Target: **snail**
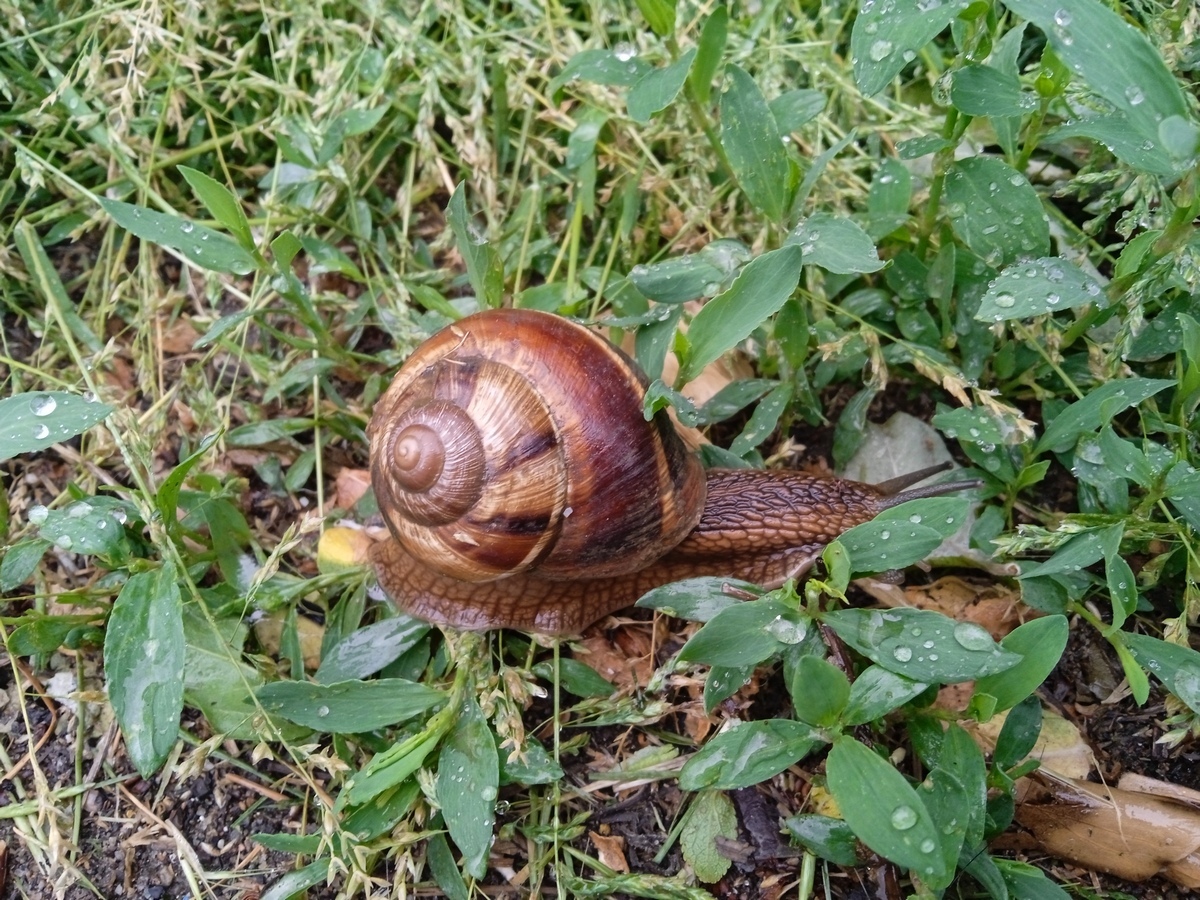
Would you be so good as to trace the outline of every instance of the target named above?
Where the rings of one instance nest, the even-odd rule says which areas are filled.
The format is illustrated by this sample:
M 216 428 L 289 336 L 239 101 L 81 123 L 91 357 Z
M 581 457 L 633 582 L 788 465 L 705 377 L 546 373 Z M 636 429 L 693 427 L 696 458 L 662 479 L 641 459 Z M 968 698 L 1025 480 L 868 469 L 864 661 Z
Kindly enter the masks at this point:
M 473 314 L 433 335 L 413 353 L 378 402 L 368 427 L 372 484 L 392 537 L 373 547 L 371 557 L 380 586 L 403 610 L 417 617 L 467 630 L 507 627 L 552 634 L 578 633 L 605 615 L 630 605 L 651 588 L 698 575 L 737 577 L 772 589 L 808 569 L 827 544 L 846 530 L 906 500 L 943 494 L 974 485 L 960 481 L 904 490 L 929 470 L 877 486 L 780 470 L 705 469 L 685 446 L 665 410 L 646 421 L 642 403 L 649 380 L 632 360 L 598 334 L 558 316 L 530 310 L 497 309 Z

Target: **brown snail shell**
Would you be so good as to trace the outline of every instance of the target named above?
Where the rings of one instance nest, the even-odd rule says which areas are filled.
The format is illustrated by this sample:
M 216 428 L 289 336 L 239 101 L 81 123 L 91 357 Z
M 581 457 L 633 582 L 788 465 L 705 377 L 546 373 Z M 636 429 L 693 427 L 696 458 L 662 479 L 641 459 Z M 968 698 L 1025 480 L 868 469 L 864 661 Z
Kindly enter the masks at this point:
M 599 335 L 550 313 L 504 309 L 476 313 L 436 333 L 410 357 L 378 403 L 369 425 L 372 483 L 393 539 L 376 545 L 371 554 L 381 586 L 402 609 L 418 617 L 466 629 L 509 627 L 552 633 L 575 633 L 654 587 L 694 575 L 727 575 L 774 587 L 807 568 L 825 545 L 844 531 L 905 500 L 958 489 L 967 485 L 939 485 L 908 492 L 786 471 L 704 470 L 684 445 L 664 411 L 647 421 L 642 412 L 647 379 L 635 363 Z

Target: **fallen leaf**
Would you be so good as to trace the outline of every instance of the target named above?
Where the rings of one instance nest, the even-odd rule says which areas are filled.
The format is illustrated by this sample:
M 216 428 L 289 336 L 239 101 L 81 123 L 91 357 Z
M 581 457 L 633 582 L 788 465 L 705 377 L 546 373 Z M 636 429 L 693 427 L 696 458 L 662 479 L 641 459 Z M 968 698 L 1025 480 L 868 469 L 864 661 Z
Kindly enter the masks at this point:
M 368 552 L 373 543 L 371 537 L 361 530 L 342 525 L 329 527 L 321 534 L 317 549 L 317 563 L 319 571 L 324 574 L 330 574 L 366 566 L 368 562 Z
M 1003 585 L 978 583 L 954 576 L 947 576 L 927 585 L 914 585 L 905 588 L 871 579 L 861 579 L 855 582 L 883 605 L 891 607 L 905 606 L 935 611 L 957 620 L 973 622 L 982 626 L 998 641 L 1027 619 L 1035 617 L 1036 613 L 1020 604 L 1019 593 Z
M 298 636 L 304 667 L 307 671 L 314 671 L 319 667 L 321 659 L 321 646 L 325 627 L 303 616 L 297 616 L 296 620 Z M 269 614 L 255 623 L 253 627 L 255 636 L 263 650 L 270 656 L 278 658 L 279 654 L 285 613 L 277 612 Z
M 596 850 L 600 862 L 608 868 L 616 872 L 629 873 L 630 871 L 624 852 L 625 841 L 624 837 L 617 835 L 602 835 L 594 831 L 589 831 L 589 836 Z
M 335 477 L 334 493 L 331 502 L 333 508 L 349 509 L 355 505 L 366 493 L 370 486 L 370 474 L 368 470 L 359 468 L 344 467 L 338 471 Z
M 1053 711 L 1044 709 L 1040 734 L 1030 754 L 1031 758 L 1039 760 L 1042 767 L 1067 778 L 1084 778 L 1094 769 L 1095 761 L 1092 750 L 1077 727 L 1071 722 Z M 1005 712 L 994 716 L 986 723 L 968 724 L 967 728 L 984 752 L 992 752 L 1007 716 Z

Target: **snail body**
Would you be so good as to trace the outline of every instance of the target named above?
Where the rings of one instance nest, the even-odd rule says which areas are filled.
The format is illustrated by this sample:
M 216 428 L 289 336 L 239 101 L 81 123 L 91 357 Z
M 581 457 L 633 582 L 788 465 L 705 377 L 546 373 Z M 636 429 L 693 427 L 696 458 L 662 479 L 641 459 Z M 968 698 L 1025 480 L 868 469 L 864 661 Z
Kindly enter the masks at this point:
M 642 411 L 647 379 L 635 363 L 599 335 L 557 316 L 528 310 L 492 310 L 472 315 L 436 333 L 410 357 L 378 403 L 368 427 L 373 487 L 393 539 L 375 545 L 371 556 L 380 585 L 398 606 L 414 616 L 465 629 L 508 627 L 554 634 L 575 633 L 660 585 L 699 575 L 728 576 L 774 588 L 808 568 L 826 545 L 844 531 L 903 501 L 965 487 L 962 483 L 897 492 L 894 485 L 875 486 L 790 471 L 704 468 L 681 441 L 665 411 L 646 421 Z

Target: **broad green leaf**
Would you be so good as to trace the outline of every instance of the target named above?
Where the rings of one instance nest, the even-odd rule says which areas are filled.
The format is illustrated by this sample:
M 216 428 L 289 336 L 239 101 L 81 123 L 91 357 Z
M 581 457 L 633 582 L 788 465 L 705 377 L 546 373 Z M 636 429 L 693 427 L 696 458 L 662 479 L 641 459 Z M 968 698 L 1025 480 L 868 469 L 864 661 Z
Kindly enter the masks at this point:
M 313 428 L 315 423 L 312 419 L 298 418 L 285 418 L 281 419 L 268 419 L 258 422 L 253 422 L 231 429 L 226 436 L 227 445 L 233 447 L 257 447 L 277 441 L 286 441 L 295 435 Z
M 124 523 L 135 513 L 134 508 L 125 501 L 102 495 L 73 501 L 62 508 L 49 511 L 39 529 L 39 537 L 51 542 L 61 549 L 77 553 L 105 555 L 115 553 L 125 539 Z
M 1069 405 L 1052 420 L 1037 445 L 1036 452 L 1040 454 L 1048 450 L 1058 453 L 1069 451 L 1081 435 L 1094 432 L 1111 422 L 1116 415 L 1143 402 L 1158 393 L 1175 385 L 1175 381 L 1171 379 L 1128 378 L 1108 382 L 1093 389 L 1086 397 Z
M 774 776 L 807 755 L 822 741 L 818 733 L 803 723 L 778 718 L 748 722 L 737 722 L 711 739 L 686 762 L 679 775 L 679 787 L 693 791 L 706 789 L 731 790 L 756 784 Z
M 943 838 L 924 803 L 915 790 L 890 763 L 850 737 L 842 736 L 834 743 L 827 760 L 828 786 L 843 816 L 859 839 L 872 850 L 932 883 L 941 883 L 949 875 L 942 851 Z
M 968 796 L 967 789 L 951 771 L 938 767 L 930 771 L 920 786 L 920 795 L 923 803 L 940 835 L 939 846 L 942 857 L 941 878 L 935 873 L 924 872 L 923 880 L 931 889 L 940 890 L 948 886 L 954 875 L 959 855 L 965 839 L 972 808 L 972 798 Z
M 1036 697 L 1028 696 L 1010 710 L 998 735 L 993 755 L 993 762 L 1002 769 L 1009 769 L 1021 762 L 1033 751 L 1041 731 L 1043 717 L 1041 703 Z
M 997 322 L 1051 313 L 1091 303 L 1107 305 L 1107 300 L 1099 284 L 1075 265 L 1060 258 L 1048 257 L 1011 265 L 990 284 L 975 315 L 976 320 Z
M 447 208 L 447 217 L 455 236 L 457 246 L 467 267 L 468 277 L 480 306 L 494 308 L 499 306 L 503 298 L 504 276 L 503 265 L 496 250 L 478 230 L 467 211 L 464 186 L 460 183 L 453 193 Z
M 731 865 L 731 860 L 720 851 L 717 842 L 718 836 L 734 842 L 738 837 L 738 823 L 733 804 L 723 792 L 715 790 L 704 790 L 697 795 L 690 806 L 681 827 L 680 838 L 680 847 L 685 860 L 692 868 L 697 878 L 703 883 L 715 883 L 723 877 Z
M 100 620 L 97 615 L 43 615 L 33 611 L 21 617 L 21 623 L 11 630 L 7 642 L 7 650 L 15 657 L 22 657 L 52 653 L 64 644 L 72 633 L 80 629 L 86 629 L 98 624 Z
M 1130 361 L 1143 362 L 1157 360 L 1181 349 L 1183 333 L 1179 316 L 1183 314 L 1200 320 L 1200 292 L 1175 299 L 1166 306 L 1155 316 L 1144 324 L 1140 332 L 1134 337 L 1126 357 Z
M 800 814 L 784 820 L 784 826 L 803 847 L 820 858 L 845 867 L 857 866 L 863 864 L 857 854 L 858 842 L 849 824 L 844 820 L 816 814 Z
M 1146 36 L 1099 0 L 1056 0 L 1052 3 L 1041 0 L 1005 0 L 1005 6 L 1032 22 L 1043 31 L 1058 57 L 1093 90 L 1119 111 L 1136 141 L 1157 146 L 1160 142 L 1159 124 L 1173 117 L 1189 118 L 1189 110 L 1178 83 Z
M 468 699 L 463 704 L 457 723 L 440 750 L 437 768 L 437 794 L 450 835 L 463 854 L 462 869 L 477 880 L 485 875 L 488 855 L 493 838 L 493 826 L 498 788 L 499 766 L 495 742 L 483 713 L 474 699 Z
M 641 78 L 629 91 L 626 102 L 629 115 L 636 122 L 643 124 L 649 122 L 653 115 L 669 106 L 675 99 L 683 87 L 696 54 L 696 49 L 690 49 L 666 67 L 653 69 Z
M 358 629 L 337 643 L 324 656 L 314 678 L 319 684 L 330 684 L 368 677 L 381 670 L 413 647 L 429 633 L 430 624 L 405 615 L 400 615 Z
M 789 381 L 776 385 L 771 391 L 756 407 L 742 431 L 730 444 L 729 449 L 731 453 L 743 457 L 770 437 L 778 428 L 779 420 L 791 403 L 793 392 L 793 386 Z
M 1073 896 L 1054 883 L 1042 870 L 1029 864 L 1007 859 L 995 858 L 991 861 L 999 871 L 1013 900 L 1070 900 Z
M 984 628 L 972 622 L 957 622 L 936 612 L 907 608 L 890 610 L 840 609 L 824 614 L 821 619 L 853 648 L 884 668 L 916 681 L 943 684 L 976 679 L 1009 669 L 1021 661 L 1021 657 L 998 646 Z
M 339 798 L 338 804 L 354 806 L 365 803 L 387 790 L 401 783 L 421 767 L 427 757 L 438 745 L 442 735 L 436 733 L 424 733 L 394 745 L 374 757 L 361 772 L 353 776 L 347 783 L 346 789 Z
M 554 662 L 544 660 L 533 667 L 534 674 L 552 683 L 557 682 L 566 692 L 582 698 L 595 697 L 609 697 L 616 689 L 614 685 L 606 680 L 592 668 L 574 658 L 559 658 L 558 663 L 558 678 L 555 677 Z
M 696 424 L 701 425 L 709 425 L 729 418 L 766 394 L 779 383 L 769 379 L 742 379 L 726 385 L 714 395 L 698 410 Z
M 227 235 L 177 215 L 160 212 L 120 201 L 100 198 L 98 202 L 117 224 L 139 238 L 174 250 L 198 267 L 212 271 L 246 275 L 257 267 L 253 256 Z
M 932 424 L 948 438 L 955 439 L 970 443 L 998 446 L 1007 444 L 1014 428 L 999 420 L 981 406 L 972 408 L 959 408 L 938 413 L 933 417 Z
M 621 86 L 631 86 L 641 79 L 650 68 L 648 63 L 636 56 L 632 47 L 625 48 L 620 45 L 613 49 L 599 48 L 584 50 L 572 56 L 560 74 L 552 79 L 548 87 L 550 95 L 554 95 L 565 85 L 577 79 L 597 84 Z
M 789 645 L 801 642 L 807 634 L 810 621 L 798 611 L 773 598 L 738 603 L 720 611 L 684 645 L 678 657 L 682 661 L 704 662 L 713 665 L 736 667 L 745 666 L 760 662 Z
M 781 134 L 787 134 L 799 130 L 802 126 L 816 117 L 824 110 L 827 100 L 826 94 L 822 91 L 810 89 L 795 89 L 787 91 L 770 101 L 769 106 Z
M 113 407 L 74 393 L 54 391 L 22 393 L 0 400 L 0 462 L 20 454 L 35 452 L 68 440 L 99 423 L 113 411 Z
M 727 66 L 728 87 L 719 100 L 721 125 L 720 140 L 739 185 L 749 202 L 772 222 L 780 222 L 787 207 L 790 165 L 775 118 L 754 79 L 738 66 L 731 64 Z
M 851 684 L 850 694 L 840 720 L 846 725 L 859 725 L 877 720 L 923 693 L 929 685 L 895 673 L 877 665 L 870 665 Z
M 1017 75 L 1002 72 L 989 66 L 973 64 L 957 70 L 954 74 L 951 90 L 951 101 L 956 108 L 970 116 L 1001 117 L 1019 117 L 1038 107 L 1036 95 L 1022 91 Z
M 251 253 L 255 253 L 256 247 L 249 223 L 239 200 L 233 192 L 208 175 L 195 169 L 182 165 L 177 168 L 192 188 L 195 194 L 224 228 L 229 231 L 242 248 Z
M 451 852 L 444 833 L 439 832 L 431 835 L 426 841 L 426 860 L 433 878 L 448 900 L 469 900 L 470 894 Z
M 595 147 L 601 132 L 609 117 L 605 112 L 586 107 L 581 113 L 576 126 L 569 136 L 565 161 L 566 167 L 570 170 L 578 169 L 595 156 Z
M 848 550 L 853 572 L 877 572 L 906 567 L 926 558 L 948 537 L 958 531 L 967 516 L 970 501 L 957 497 L 938 497 L 907 502 L 884 512 L 871 521 L 846 530 L 837 541 Z
M 638 291 L 647 298 L 663 304 L 683 303 L 704 296 L 712 296 L 718 293 L 729 279 L 750 259 L 750 252 L 740 241 L 720 239 L 707 245 L 695 253 L 672 258 L 656 263 L 635 265 L 630 271 L 629 278 Z
M 828 213 L 818 212 L 804 220 L 791 231 L 784 244 L 798 244 L 804 253 L 804 263 L 820 266 L 830 272 L 841 274 L 854 274 L 878 271 L 884 264 L 879 258 L 870 236 L 851 220 Z
M 34 538 L 9 546 L 0 562 L 0 593 L 10 593 L 26 582 L 32 575 L 45 552 L 51 545 L 50 541 Z
M 176 740 L 183 703 L 185 650 L 182 616 L 182 597 L 174 564 L 167 563 L 157 569 L 132 575 L 122 588 L 114 604 L 107 624 L 104 648 L 104 666 L 110 700 L 124 736 L 129 757 L 143 777 L 149 777 L 163 763 Z
M 308 258 L 309 274 L 337 273 L 358 282 L 362 282 L 366 280 L 360 269 L 347 254 L 329 242 L 311 235 L 306 235 L 298 239 Z
M 1000 643 L 1004 649 L 1020 655 L 1023 661 L 1006 671 L 977 679 L 975 691 L 993 696 L 997 701 L 996 710 L 1001 711 L 1012 708 L 1034 692 L 1045 680 L 1060 660 L 1067 641 L 1069 629 L 1066 617 L 1055 615 L 1030 620 L 1012 631 Z
M 805 655 L 797 662 L 788 679 L 788 687 L 797 719 L 816 726 L 829 727 L 837 721 L 848 701 L 851 685 L 845 674 L 829 662 L 814 655 Z
M 689 619 L 693 622 L 707 622 L 719 612 L 742 602 L 734 592 L 756 596 L 763 589 L 747 581 L 739 581 L 735 578 L 720 578 L 707 575 L 666 584 L 643 595 L 636 605 L 646 610 L 654 610 L 681 619 Z
M 407 720 L 443 702 L 447 698 L 444 692 L 404 679 L 393 678 L 371 681 L 348 681 L 331 684 L 319 684 L 291 681 L 280 681 L 266 684 L 255 693 L 264 710 L 318 731 L 333 733 L 360 733 Z
M 1114 541 L 1118 546 L 1124 529 L 1121 523 L 1101 529 L 1088 529 L 1077 534 L 1060 546 L 1050 558 L 1043 562 L 1024 569 L 1018 577 L 1022 579 L 1077 572 L 1095 563 L 1101 559 L 1112 555 Z
M 669 37 L 673 35 L 675 28 L 676 13 L 675 8 L 676 4 L 675 0 L 636 0 L 637 6 L 655 34 L 661 37 Z
M 753 675 L 757 665 L 752 664 L 744 666 L 711 666 L 704 682 L 704 703 L 705 711 L 708 715 L 722 702 L 746 685 Z
M 1168 178 L 1176 173 L 1176 165 L 1168 156 L 1157 142 L 1143 139 L 1124 115 L 1115 113 L 1106 115 L 1093 115 L 1074 120 L 1049 131 L 1044 140 L 1048 142 L 1056 142 L 1073 137 L 1085 137 L 1104 145 L 1119 159 L 1140 171 Z
M 954 231 L 975 254 L 992 266 L 1010 263 L 1021 257 L 1046 256 L 1050 249 L 1048 223 L 1038 195 L 1024 176 L 1000 160 L 983 157 L 972 157 L 953 162 L 945 180 L 945 209 Z
M 861 92 L 867 96 L 878 93 L 907 65 L 928 42 L 945 28 L 963 8 L 957 2 L 942 2 L 932 3 L 927 0 L 863 0 L 851 34 L 851 55 L 855 78 Z
M 1110 595 L 1112 614 L 1112 627 L 1119 630 L 1127 618 L 1135 612 L 1138 606 L 1139 594 L 1136 578 L 1129 564 L 1123 557 L 1116 556 L 1106 560 L 1106 580 Z
M 712 83 L 723 54 L 727 40 L 728 22 L 728 12 L 725 6 L 717 6 L 705 21 L 698 43 L 695 62 L 691 69 L 689 77 L 693 94 L 701 105 L 707 107 L 710 101 Z
M 1150 672 L 1170 690 L 1173 694 L 1193 711 L 1200 713 L 1200 653 L 1192 649 L 1141 634 L 1121 632 L 1119 636 L 1128 647 L 1137 663 Z
M 747 264 L 729 288 L 705 305 L 695 317 L 688 332 L 689 348 L 686 361 L 680 368 L 679 383 L 684 384 L 696 377 L 706 366 L 734 347 L 784 304 L 794 291 L 799 280 L 803 255 L 800 249 L 793 245 L 764 253 Z

